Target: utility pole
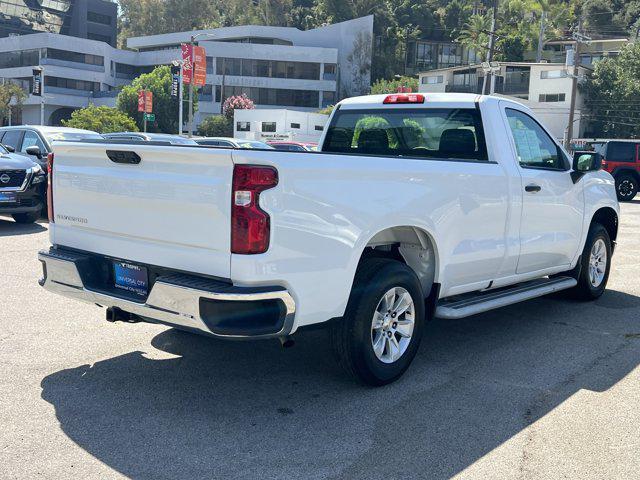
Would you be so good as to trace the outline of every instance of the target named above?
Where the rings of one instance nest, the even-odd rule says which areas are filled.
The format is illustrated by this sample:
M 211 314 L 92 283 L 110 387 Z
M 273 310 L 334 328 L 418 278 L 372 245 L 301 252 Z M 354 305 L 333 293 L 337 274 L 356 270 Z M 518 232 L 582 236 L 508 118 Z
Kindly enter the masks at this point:
M 495 47 L 495 34 L 497 17 L 498 7 L 498 0 L 494 0 L 492 16 L 491 30 L 490 32 L 488 46 L 487 58 L 486 62 L 490 64 L 493 60 L 493 54 Z M 485 75 L 483 82 L 483 86 L 482 93 L 486 96 L 489 92 L 490 88 L 490 84 L 488 76 L 490 73 Z
M 591 39 L 581 34 L 581 21 L 578 22 L 577 32 L 574 32 L 573 37 L 575 41 L 573 69 L 571 98 L 567 132 L 565 143 L 565 147 L 569 149 L 573 136 L 573 128 L 577 96 L 577 91 L 579 71 L 580 61 L 580 51 L 581 43 L 589 43 Z

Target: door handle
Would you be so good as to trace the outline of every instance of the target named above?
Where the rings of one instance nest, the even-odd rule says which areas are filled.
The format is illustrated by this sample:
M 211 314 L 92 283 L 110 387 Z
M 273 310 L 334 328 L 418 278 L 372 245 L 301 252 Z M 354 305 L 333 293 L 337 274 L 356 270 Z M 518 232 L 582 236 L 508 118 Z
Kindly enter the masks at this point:
M 525 191 L 535 193 L 540 191 L 542 187 L 536 184 L 530 184 L 526 186 L 525 187 Z

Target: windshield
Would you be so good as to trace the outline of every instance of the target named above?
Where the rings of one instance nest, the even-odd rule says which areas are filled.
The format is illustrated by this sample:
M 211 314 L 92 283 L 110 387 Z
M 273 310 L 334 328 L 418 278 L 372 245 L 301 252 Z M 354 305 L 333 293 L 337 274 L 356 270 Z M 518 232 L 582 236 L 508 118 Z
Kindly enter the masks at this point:
M 481 118 L 478 110 L 470 108 L 464 109 L 451 108 L 397 109 L 340 110 L 333 116 L 322 150 L 328 152 L 371 155 L 444 158 L 487 160 L 487 154 Z
M 239 141 L 238 144 L 238 148 L 257 149 L 274 149 L 273 147 L 265 143 L 257 141 Z
M 46 131 L 48 132 L 43 132 L 48 141 L 60 140 L 71 141 L 93 140 L 97 140 L 105 138 L 99 134 L 94 132 L 80 132 L 58 131 Z

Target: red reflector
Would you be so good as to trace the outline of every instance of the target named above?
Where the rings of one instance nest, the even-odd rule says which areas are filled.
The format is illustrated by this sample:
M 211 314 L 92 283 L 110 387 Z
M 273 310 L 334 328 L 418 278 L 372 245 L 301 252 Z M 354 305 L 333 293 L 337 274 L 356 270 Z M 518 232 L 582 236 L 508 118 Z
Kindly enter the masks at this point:
M 399 104 L 424 103 L 425 99 L 424 95 L 418 94 L 393 94 L 386 97 L 383 102 L 385 104 Z
M 48 176 L 47 181 L 47 208 L 48 218 L 50 223 L 54 223 L 55 219 L 54 219 L 53 196 L 53 172 L 54 154 L 50 152 L 47 157 L 47 172 Z
M 260 208 L 259 202 L 260 192 L 275 187 L 278 183 L 278 174 L 275 168 L 266 166 L 244 165 L 235 165 L 233 175 L 231 229 L 231 252 L 237 254 L 257 254 L 266 252 L 269 246 L 270 236 L 270 216 Z

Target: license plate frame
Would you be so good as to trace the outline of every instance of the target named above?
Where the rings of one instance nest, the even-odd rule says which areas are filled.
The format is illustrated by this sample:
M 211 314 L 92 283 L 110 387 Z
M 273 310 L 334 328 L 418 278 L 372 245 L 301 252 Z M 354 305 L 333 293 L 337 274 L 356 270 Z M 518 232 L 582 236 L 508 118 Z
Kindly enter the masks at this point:
M 0 203 L 16 203 L 17 201 L 17 196 L 16 192 L 0 192 Z
M 148 273 L 147 267 L 123 261 L 113 261 L 114 287 L 134 294 L 141 297 L 147 297 L 149 288 Z

